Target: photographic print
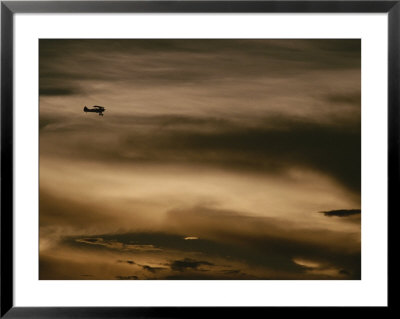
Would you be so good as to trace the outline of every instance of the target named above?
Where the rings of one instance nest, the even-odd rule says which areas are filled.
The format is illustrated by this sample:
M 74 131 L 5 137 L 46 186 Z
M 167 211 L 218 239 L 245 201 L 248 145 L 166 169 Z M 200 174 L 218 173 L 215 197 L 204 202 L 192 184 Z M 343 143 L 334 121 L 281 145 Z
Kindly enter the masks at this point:
M 39 280 L 357 280 L 361 279 L 361 39 L 39 39 Z

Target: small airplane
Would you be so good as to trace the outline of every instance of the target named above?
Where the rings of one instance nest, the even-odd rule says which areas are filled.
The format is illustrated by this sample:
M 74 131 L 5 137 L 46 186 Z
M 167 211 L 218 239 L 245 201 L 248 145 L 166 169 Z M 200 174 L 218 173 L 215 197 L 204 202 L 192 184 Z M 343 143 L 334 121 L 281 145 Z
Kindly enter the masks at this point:
M 83 109 L 83 110 L 86 114 L 86 112 L 92 112 L 97 113 L 100 115 L 98 116 L 103 116 L 103 112 L 106 110 L 105 107 L 101 106 L 94 105 L 93 108 L 88 108 L 86 105 Z

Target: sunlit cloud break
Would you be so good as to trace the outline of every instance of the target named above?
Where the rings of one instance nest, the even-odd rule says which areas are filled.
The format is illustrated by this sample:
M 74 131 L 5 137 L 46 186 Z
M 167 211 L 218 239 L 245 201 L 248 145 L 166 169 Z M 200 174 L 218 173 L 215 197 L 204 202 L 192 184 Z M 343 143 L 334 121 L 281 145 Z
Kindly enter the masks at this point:
M 199 238 L 198 237 L 190 236 L 189 237 L 185 237 L 184 240 L 198 240 Z

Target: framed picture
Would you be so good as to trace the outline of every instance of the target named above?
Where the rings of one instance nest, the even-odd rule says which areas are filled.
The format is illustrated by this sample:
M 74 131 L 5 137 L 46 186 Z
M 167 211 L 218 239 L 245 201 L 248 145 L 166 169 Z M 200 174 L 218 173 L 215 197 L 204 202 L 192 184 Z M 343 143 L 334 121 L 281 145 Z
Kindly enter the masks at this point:
M 389 216 L 398 211 L 399 161 L 399 45 L 400 3 L 394 1 L 2 1 L 1 6 L 1 315 L 9 318 L 54 317 L 104 318 L 161 317 L 187 317 L 238 313 L 282 311 L 281 307 L 378 307 L 389 310 L 388 237 Z

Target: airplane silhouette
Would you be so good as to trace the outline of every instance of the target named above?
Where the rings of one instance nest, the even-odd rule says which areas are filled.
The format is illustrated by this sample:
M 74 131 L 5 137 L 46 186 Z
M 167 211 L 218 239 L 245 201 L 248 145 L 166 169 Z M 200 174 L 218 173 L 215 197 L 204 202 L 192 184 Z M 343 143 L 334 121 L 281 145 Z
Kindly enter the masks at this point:
M 97 113 L 100 115 L 98 116 L 103 116 L 103 111 L 104 113 L 105 109 L 103 106 L 100 106 L 94 105 L 93 108 L 88 108 L 86 105 L 83 109 L 83 110 L 86 114 L 86 112 L 92 112 Z

